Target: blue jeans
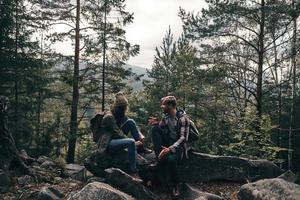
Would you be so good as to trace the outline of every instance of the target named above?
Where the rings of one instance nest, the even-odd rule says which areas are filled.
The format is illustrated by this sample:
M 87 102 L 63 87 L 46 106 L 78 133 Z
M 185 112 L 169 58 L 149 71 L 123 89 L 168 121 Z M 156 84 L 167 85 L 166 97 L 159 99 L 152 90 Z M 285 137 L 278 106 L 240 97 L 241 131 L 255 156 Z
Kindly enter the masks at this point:
M 126 138 L 124 139 L 115 139 L 111 140 L 109 144 L 108 145 L 107 149 L 109 152 L 113 152 L 117 151 L 128 148 L 129 169 L 132 171 L 130 172 L 137 172 L 136 163 L 136 153 L 137 155 L 135 141 L 134 139 Z
M 129 118 L 122 126 L 121 128 L 123 133 L 126 135 L 130 132 L 135 141 L 139 141 L 140 140 L 140 136 L 139 132 L 140 133 L 135 121 L 133 119 Z

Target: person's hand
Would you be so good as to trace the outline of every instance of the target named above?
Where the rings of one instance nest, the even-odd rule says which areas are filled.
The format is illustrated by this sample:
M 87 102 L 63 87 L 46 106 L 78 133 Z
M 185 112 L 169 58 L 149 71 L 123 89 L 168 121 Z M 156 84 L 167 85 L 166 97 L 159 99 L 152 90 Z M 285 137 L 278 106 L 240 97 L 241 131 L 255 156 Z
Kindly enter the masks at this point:
M 135 144 L 137 147 L 142 145 L 144 144 L 140 141 L 135 141 Z
M 149 117 L 148 122 L 150 125 L 155 125 L 159 124 L 159 120 L 157 118 L 153 117 Z
M 162 147 L 163 149 L 160 153 L 158 157 L 159 159 L 160 160 L 164 158 L 165 156 L 171 152 L 171 149 L 166 147 Z
M 140 141 L 143 142 L 144 142 L 145 138 L 145 137 L 140 131 L 139 135 L 140 133 Z

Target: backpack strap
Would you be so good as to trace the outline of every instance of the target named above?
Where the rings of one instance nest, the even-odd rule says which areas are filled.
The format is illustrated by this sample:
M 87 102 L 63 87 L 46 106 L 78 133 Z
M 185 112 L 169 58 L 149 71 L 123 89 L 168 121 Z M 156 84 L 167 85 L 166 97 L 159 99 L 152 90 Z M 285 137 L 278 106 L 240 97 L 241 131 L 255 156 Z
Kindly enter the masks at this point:
M 185 135 L 185 140 L 182 145 L 183 147 L 183 151 L 181 155 L 181 160 L 186 159 L 188 159 L 189 158 L 188 153 L 189 149 L 190 151 L 190 146 L 188 142 L 188 139 L 190 130 L 188 130 L 186 137 Z M 179 120 L 184 117 L 185 117 L 190 121 L 191 121 L 187 114 L 185 112 L 180 115 L 179 111 L 177 114 L 176 112 L 176 116 L 178 120 L 177 121 L 177 134 L 179 137 L 180 133 Z

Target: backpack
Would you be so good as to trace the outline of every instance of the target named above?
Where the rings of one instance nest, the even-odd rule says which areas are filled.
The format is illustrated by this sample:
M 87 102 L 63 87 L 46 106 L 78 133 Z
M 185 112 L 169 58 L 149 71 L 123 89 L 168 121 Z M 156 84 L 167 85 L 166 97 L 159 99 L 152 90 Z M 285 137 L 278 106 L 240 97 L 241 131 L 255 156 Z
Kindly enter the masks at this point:
M 199 139 L 200 135 L 200 134 L 195 124 L 191 119 L 190 116 L 188 116 L 185 112 L 184 110 L 178 117 L 177 115 L 178 119 L 184 116 L 186 116 L 188 118 L 189 122 L 189 131 L 187 136 L 186 134 L 186 141 L 190 143 L 193 142 L 197 141 Z
M 200 136 L 200 134 L 194 122 L 189 118 L 190 122 L 189 128 L 189 132 L 187 136 L 186 141 L 190 142 L 194 142 L 198 140 Z
M 92 132 L 93 141 L 96 143 L 98 142 L 102 133 L 101 126 L 103 118 L 105 115 L 105 113 L 97 114 L 90 120 L 90 128 Z

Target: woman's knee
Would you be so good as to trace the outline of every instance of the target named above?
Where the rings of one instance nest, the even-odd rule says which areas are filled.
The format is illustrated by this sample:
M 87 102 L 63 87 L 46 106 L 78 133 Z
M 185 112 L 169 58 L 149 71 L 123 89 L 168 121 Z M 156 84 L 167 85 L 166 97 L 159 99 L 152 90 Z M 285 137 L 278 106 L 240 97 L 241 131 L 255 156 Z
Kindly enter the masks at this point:
M 128 146 L 134 146 L 135 148 L 135 140 L 134 139 L 128 138 Z
M 126 123 L 128 123 L 129 126 L 136 126 L 136 122 L 132 119 L 130 119 L 132 118 L 128 119 Z

